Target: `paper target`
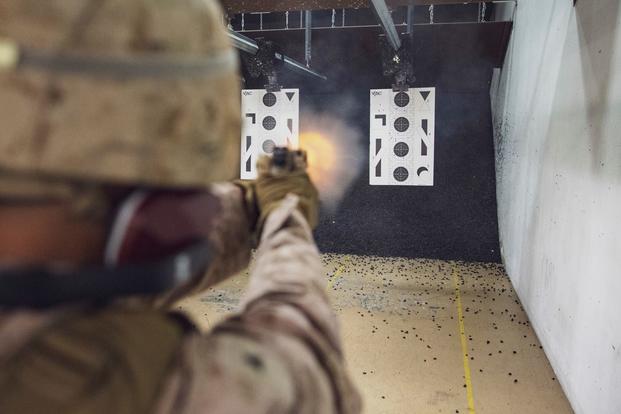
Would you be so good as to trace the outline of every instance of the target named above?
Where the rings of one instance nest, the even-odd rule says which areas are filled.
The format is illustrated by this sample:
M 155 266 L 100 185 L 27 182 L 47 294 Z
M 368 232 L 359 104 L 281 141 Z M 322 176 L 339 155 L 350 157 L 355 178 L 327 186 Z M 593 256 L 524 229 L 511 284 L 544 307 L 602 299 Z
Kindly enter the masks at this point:
M 261 154 L 271 154 L 276 146 L 285 146 L 297 149 L 299 142 L 299 89 L 283 89 L 278 92 L 269 92 L 265 90 L 242 90 L 241 106 L 243 119 L 241 141 L 241 164 L 240 179 L 256 179 L 256 161 Z
M 369 184 L 374 185 L 427 186 L 433 186 L 434 180 L 435 104 L 435 88 L 412 88 L 407 91 L 395 92 L 391 89 L 379 89 L 370 91 L 370 146 Z

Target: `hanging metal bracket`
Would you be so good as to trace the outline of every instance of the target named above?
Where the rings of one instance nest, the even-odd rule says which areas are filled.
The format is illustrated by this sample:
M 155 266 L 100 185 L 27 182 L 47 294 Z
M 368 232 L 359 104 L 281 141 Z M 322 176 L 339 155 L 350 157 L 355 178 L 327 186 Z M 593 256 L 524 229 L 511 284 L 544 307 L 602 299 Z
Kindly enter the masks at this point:
M 314 77 L 323 80 L 327 80 L 326 76 L 315 71 L 309 68 L 304 64 L 293 59 L 283 54 L 277 46 L 273 45 L 273 49 L 260 48 L 258 42 L 250 38 L 240 34 L 232 30 L 229 30 L 229 37 L 232 41 L 235 47 L 242 51 L 247 53 L 256 59 L 246 59 L 250 62 L 249 69 L 252 74 L 260 71 L 259 75 L 262 74 L 268 77 L 277 75 L 272 71 L 268 71 L 268 69 L 283 67 L 299 74 Z

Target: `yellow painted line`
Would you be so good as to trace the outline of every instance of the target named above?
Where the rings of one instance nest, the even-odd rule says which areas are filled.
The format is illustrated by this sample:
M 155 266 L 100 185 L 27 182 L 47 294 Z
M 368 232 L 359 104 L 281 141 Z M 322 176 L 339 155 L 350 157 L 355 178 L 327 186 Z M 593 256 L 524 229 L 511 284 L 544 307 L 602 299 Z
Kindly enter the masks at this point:
M 473 391 L 469 361 L 469 353 L 465 329 L 460 289 L 459 285 L 461 279 L 455 267 L 452 270 L 458 316 L 458 317 L 463 363 L 465 377 L 468 406 L 468 412 L 471 414 L 475 414 Z
M 328 283 L 326 288 L 327 290 L 331 290 L 336 280 L 342 273 L 346 265 L 346 263 L 345 263 L 338 268 L 332 277 L 329 278 Z M 345 260 L 346 262 L 350 260 L 348 255 Z
M 344 265 L 341 265 L 337 270 L 332 277 L 329 278 L 328 283 L 326 288 L 327 290 L 331 290 L 333 286 L 335 281 L 340 275 L 344 269 Z

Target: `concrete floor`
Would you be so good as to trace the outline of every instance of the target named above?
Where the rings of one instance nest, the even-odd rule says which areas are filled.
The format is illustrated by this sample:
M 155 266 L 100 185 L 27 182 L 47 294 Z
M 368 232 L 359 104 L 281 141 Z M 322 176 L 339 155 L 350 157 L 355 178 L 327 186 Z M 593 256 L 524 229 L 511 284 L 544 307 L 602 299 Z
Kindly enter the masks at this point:
M 323 258 L 326 271 L 326 285 L 341 320 L 343 339 L 349 368 L 364 397 L 366 414 L 398 413 L 477 413 L 564 414 L 572 411 L 502 267 L 495 264 L 475 264 L 438 261 L 325 254 Z M 181 303 L 180 307 L 191 314 L 206 329 L 235 309 L 248 277 L 242 274 L 203 294 Z

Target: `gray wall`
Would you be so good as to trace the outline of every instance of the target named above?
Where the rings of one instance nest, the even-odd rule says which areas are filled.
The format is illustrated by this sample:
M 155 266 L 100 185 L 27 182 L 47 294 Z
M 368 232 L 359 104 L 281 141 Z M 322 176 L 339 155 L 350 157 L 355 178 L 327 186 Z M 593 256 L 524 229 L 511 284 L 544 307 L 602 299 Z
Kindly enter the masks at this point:
M 508 272 L 563 387 L 577 413 L 621 414 L 621 12 L 619 0 L 579 0 L 575 9 L 571 0 L 520 0 L 516 12 L 514 30 L 505 65 L 492 91 L 497 166 L 499 227 L 502 253 Z

